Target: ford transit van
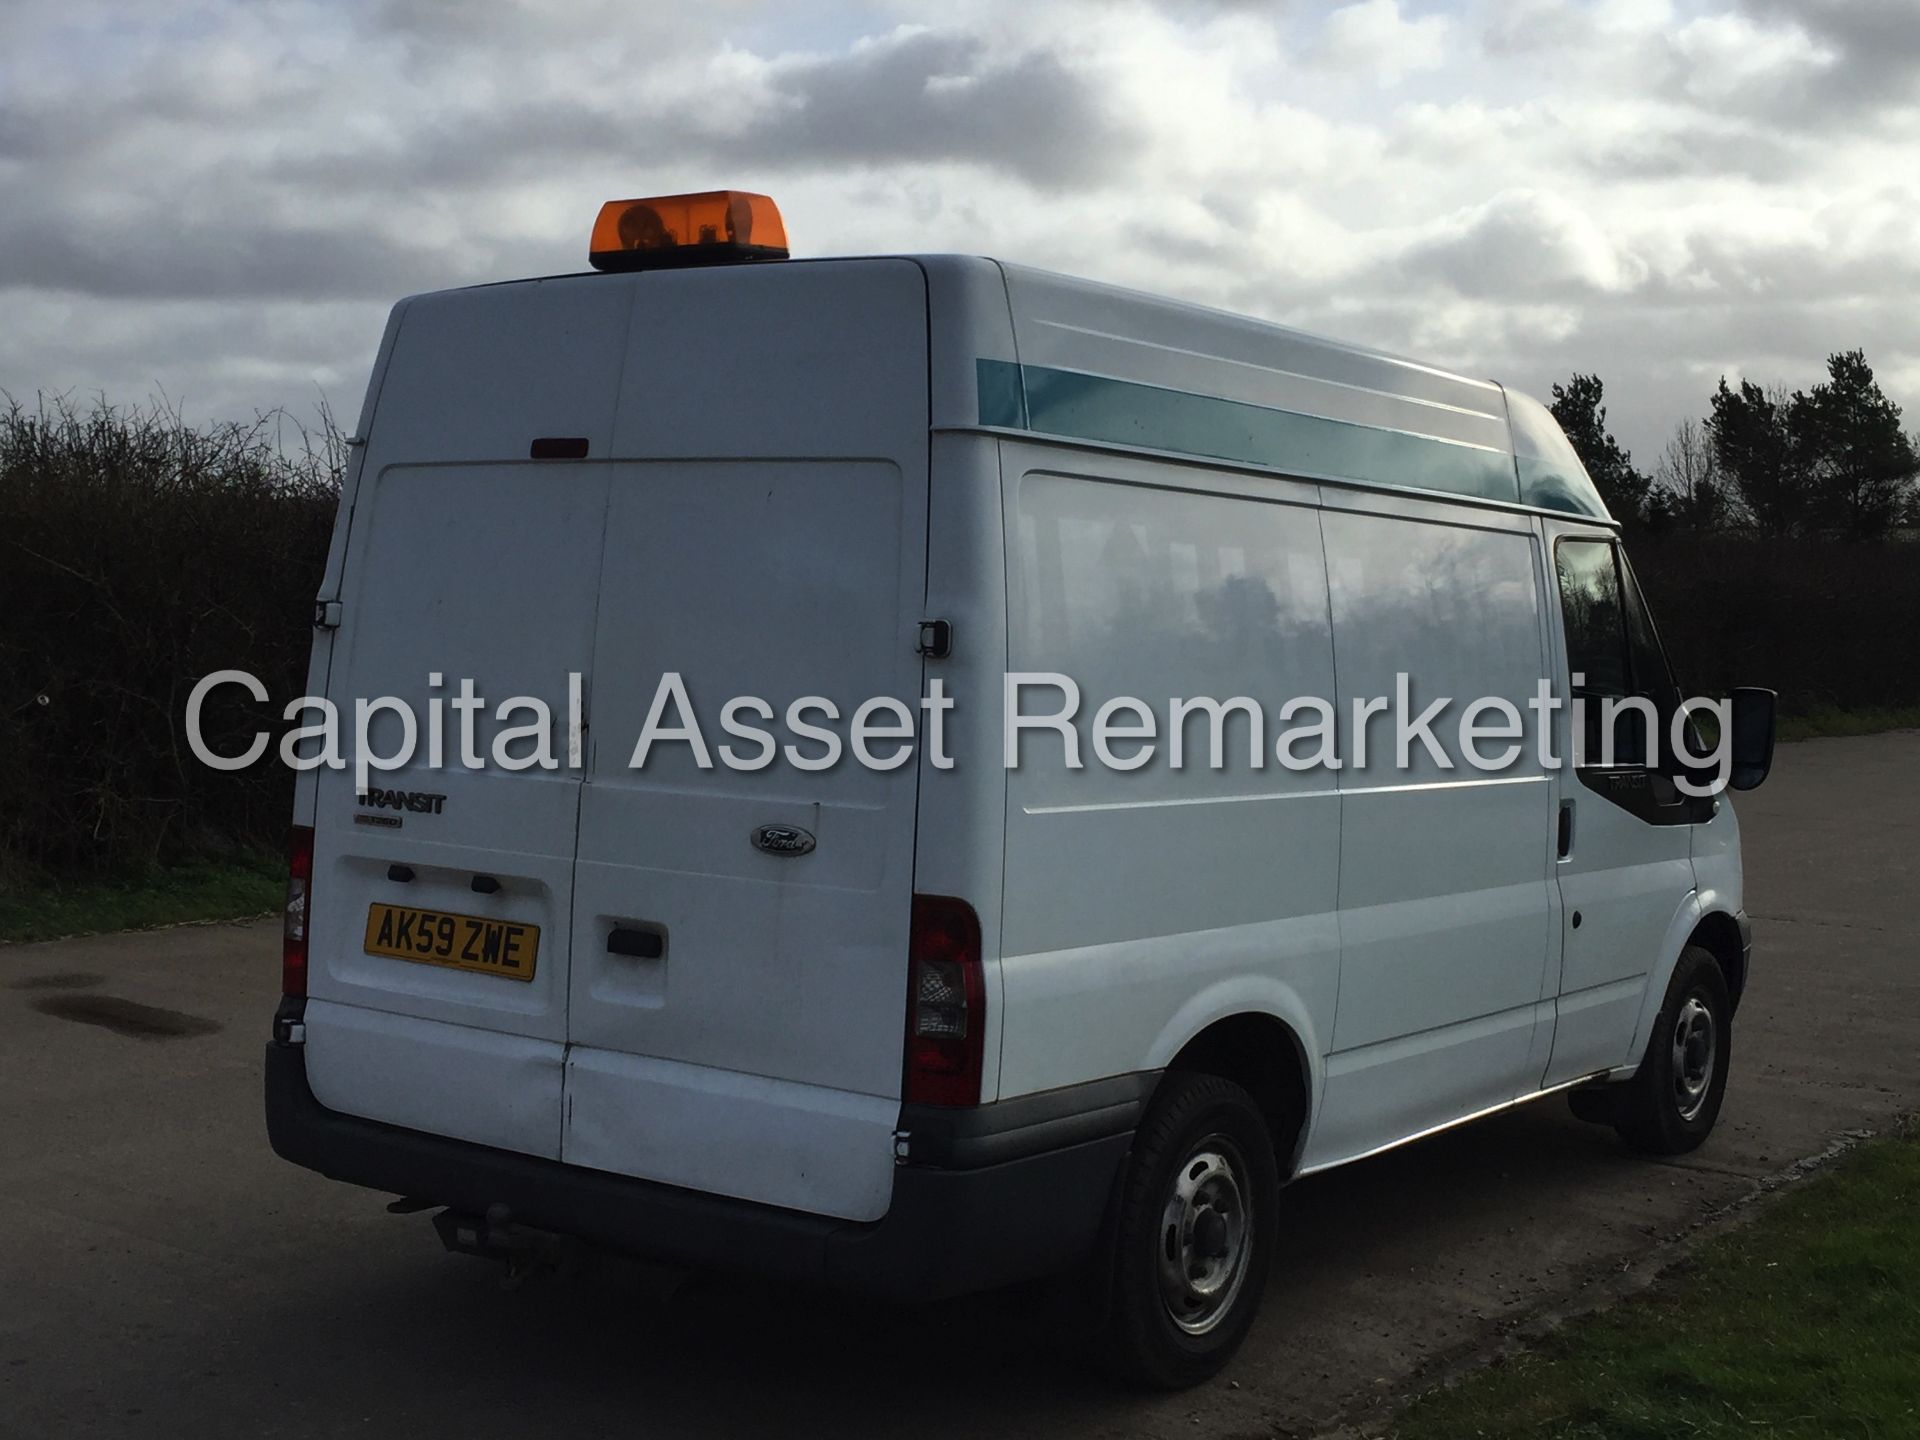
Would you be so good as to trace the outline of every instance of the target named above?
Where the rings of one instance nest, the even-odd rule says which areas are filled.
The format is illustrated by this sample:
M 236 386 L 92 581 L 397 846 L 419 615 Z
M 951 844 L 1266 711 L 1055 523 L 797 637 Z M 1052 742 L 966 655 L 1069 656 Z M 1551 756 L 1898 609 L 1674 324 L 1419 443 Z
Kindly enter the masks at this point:
M 1219 1369 L 1252 1324 L 1273 1258 L 1279 1187 L 1479 1116 L 1559 1092 L 1647 1152 L 1696 1147 L 1716 1122 L 1750 953 L 1732 789 L 1759 784 L 1771 760 L 1771 696 L 1742 691 L 1720 717 L 1721 784 L 1699 783 L 1714 737 L 1689 722 L 1617 528 L 1548 411 L 1504 386 L 1235 316 L 984 259 L 943 255 L 793 260 L 766 197 L 724 192 L 608 206 L 588 272 L 416 296 L 395 306 L 374 365 L 316 609 L 310 693 L 366 720 L 367 761 L 300 772 L 281 1004 L 265 1071 L 271 1142 L 291 1162 L 437 1210 L 450 1245 L 495 1254 L 556 1234 L 688 1266 L 744 1269 L 906 1300 L 1077 1271 L 1114 1365 L 1149 1384 L 1190 1385 Z M 1441 699 L 1533 716 L 1503 767 L 1481 768 L 1470 729 L 1392 718 Z

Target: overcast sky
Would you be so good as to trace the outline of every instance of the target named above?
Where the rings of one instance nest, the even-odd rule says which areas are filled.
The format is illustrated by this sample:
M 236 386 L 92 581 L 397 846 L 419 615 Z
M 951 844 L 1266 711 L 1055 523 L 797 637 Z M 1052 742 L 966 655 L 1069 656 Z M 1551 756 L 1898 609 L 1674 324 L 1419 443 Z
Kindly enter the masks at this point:
M 413 290 L 583 268 L 591 218 L 604 198 L 734 185 L 775 195 L 799 255 L 930 249 L 986 253 L 1244 311 L 1508 381 L 1537 394 L 1578 368 L 1605 378 L 1616 430 L 1646 465 L 1722 374 L 1810 384 L 1830 350 L 1863 345 L 1888 388 L 1920 424 L 1920 2 L 1909 0 L 1366 0 L 1344 6 L 1228 0 L 827 0 L 313 0 L 4 0 L 0 5 L 0 388 L 139 400 L 163 391 L 199 419 L 328 401 L 351 422 L 388 305 Z

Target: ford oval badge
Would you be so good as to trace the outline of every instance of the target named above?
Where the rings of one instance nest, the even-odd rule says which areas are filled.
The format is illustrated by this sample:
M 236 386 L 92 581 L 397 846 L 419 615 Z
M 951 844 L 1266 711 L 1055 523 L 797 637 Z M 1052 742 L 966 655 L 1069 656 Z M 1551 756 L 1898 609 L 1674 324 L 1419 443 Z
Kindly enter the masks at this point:
M 763 825 L 752 832 L 751 841 L 755 848 L 765 853 L 778 856 L 802 856 L 814 850 L 817 841 L 811 833 L 798 827 L 783 825 Z

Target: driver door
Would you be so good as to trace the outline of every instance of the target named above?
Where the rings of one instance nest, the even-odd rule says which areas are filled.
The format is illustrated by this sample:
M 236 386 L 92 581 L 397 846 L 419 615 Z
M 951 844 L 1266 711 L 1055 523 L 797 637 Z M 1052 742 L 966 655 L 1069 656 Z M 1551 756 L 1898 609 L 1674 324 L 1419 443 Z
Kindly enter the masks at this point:
M 1558 743 L 1566 764 L 1557 771 L 1557 877 L 1561 900 L 1561 942 L 1555 1038 L 1544 1085 L 1551 1086 L 1629 1062 L 1646 985 L 1677 913 L 1693 890 L 1692 825 L 1712 816 L 1714 800 L 1687 798 L 1660 765 L 1678 696 L 1646 607 L 1617 541 L 1611 534 L 1587 528 L 1549 526 L 1559 613 L 1561 693 L 1580 706 L 1564 716 Z M 1604 706 L 1638 700 L 1651 707 L 1655 719 L 1625 708 L 1607 746 Z

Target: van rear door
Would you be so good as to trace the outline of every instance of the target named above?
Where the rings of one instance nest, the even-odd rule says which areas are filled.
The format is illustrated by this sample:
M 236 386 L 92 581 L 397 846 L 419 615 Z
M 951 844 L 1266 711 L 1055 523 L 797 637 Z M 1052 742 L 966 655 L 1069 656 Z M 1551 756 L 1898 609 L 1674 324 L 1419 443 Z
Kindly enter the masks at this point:
M 306 1034 L 308 1074 L 320 1103 L 349 1114 L 553 1159 L 560 1153 L 574 853 L 581 778 L 565 766 L 570 673 L 589 669 L 609 475 L 604 464 L 529 461 L 536 438 L 585 439 L 592 456 L 607 454 L 632 286 L 595 277 L 450 292 L 405 302 L 351 513 L 329 692 L 350 737 L 357 701 L 394 697 L 417 716 L 419 751 L 408 769 L 372 773 L 370 794 L 359 796 L 353 771 L 322 771 L 318 783 Z M 549 707 L 558 768 L 506 769 L 496 762 L 497 706 L 527 696 Z M 473 727 L 485 769 L 464 766 L 457 699 L 463 679 L 487 705 Z M 399 717 L 383 712 L 371 729 L 375 754 L 398 749 Z M 428 764 L 434 706 L 440 709 L 444 765 Z M 531 741 L 509 744 L 508 759 L 529 754 Z M 504 717 L 509 729 L 530 719 L 524 711 Z
M 889 1204 L 902 1065 L 919 751 L 892 770 L 871 770 L 848 752 L 827 770 L 800 769 L 783 753 L 760 769 L 733 769 L 719 747 L 755 761 L 764 747 L 721 728 L 722 710 L 736 697 L 764 701 L 734 715 L 809 762 L 826 751 L 786 722 L 791 702 L 821 696 L 840 714 L 836 725 L 818 708 L 800 718 L 848 736 L 850 716 L 870 697 L 893 696 L 917 711 L 922 669 L 916 646 L 925 581 L 928 440 L 926 302 L 922 272 L 911 262 L 875 260 L 661 272 L 640 276 L 610 484 L 574 894 L 563 1159 L 571 1163 L 825 1215 L 875 1220 Z M 634 769 L 635 746 L 657 701 L 669 726 L 697 719 L 709 765 L 688 740 L 659 739 Z M 692 716 L 660 698 L 669 674 L 684 684 Z

